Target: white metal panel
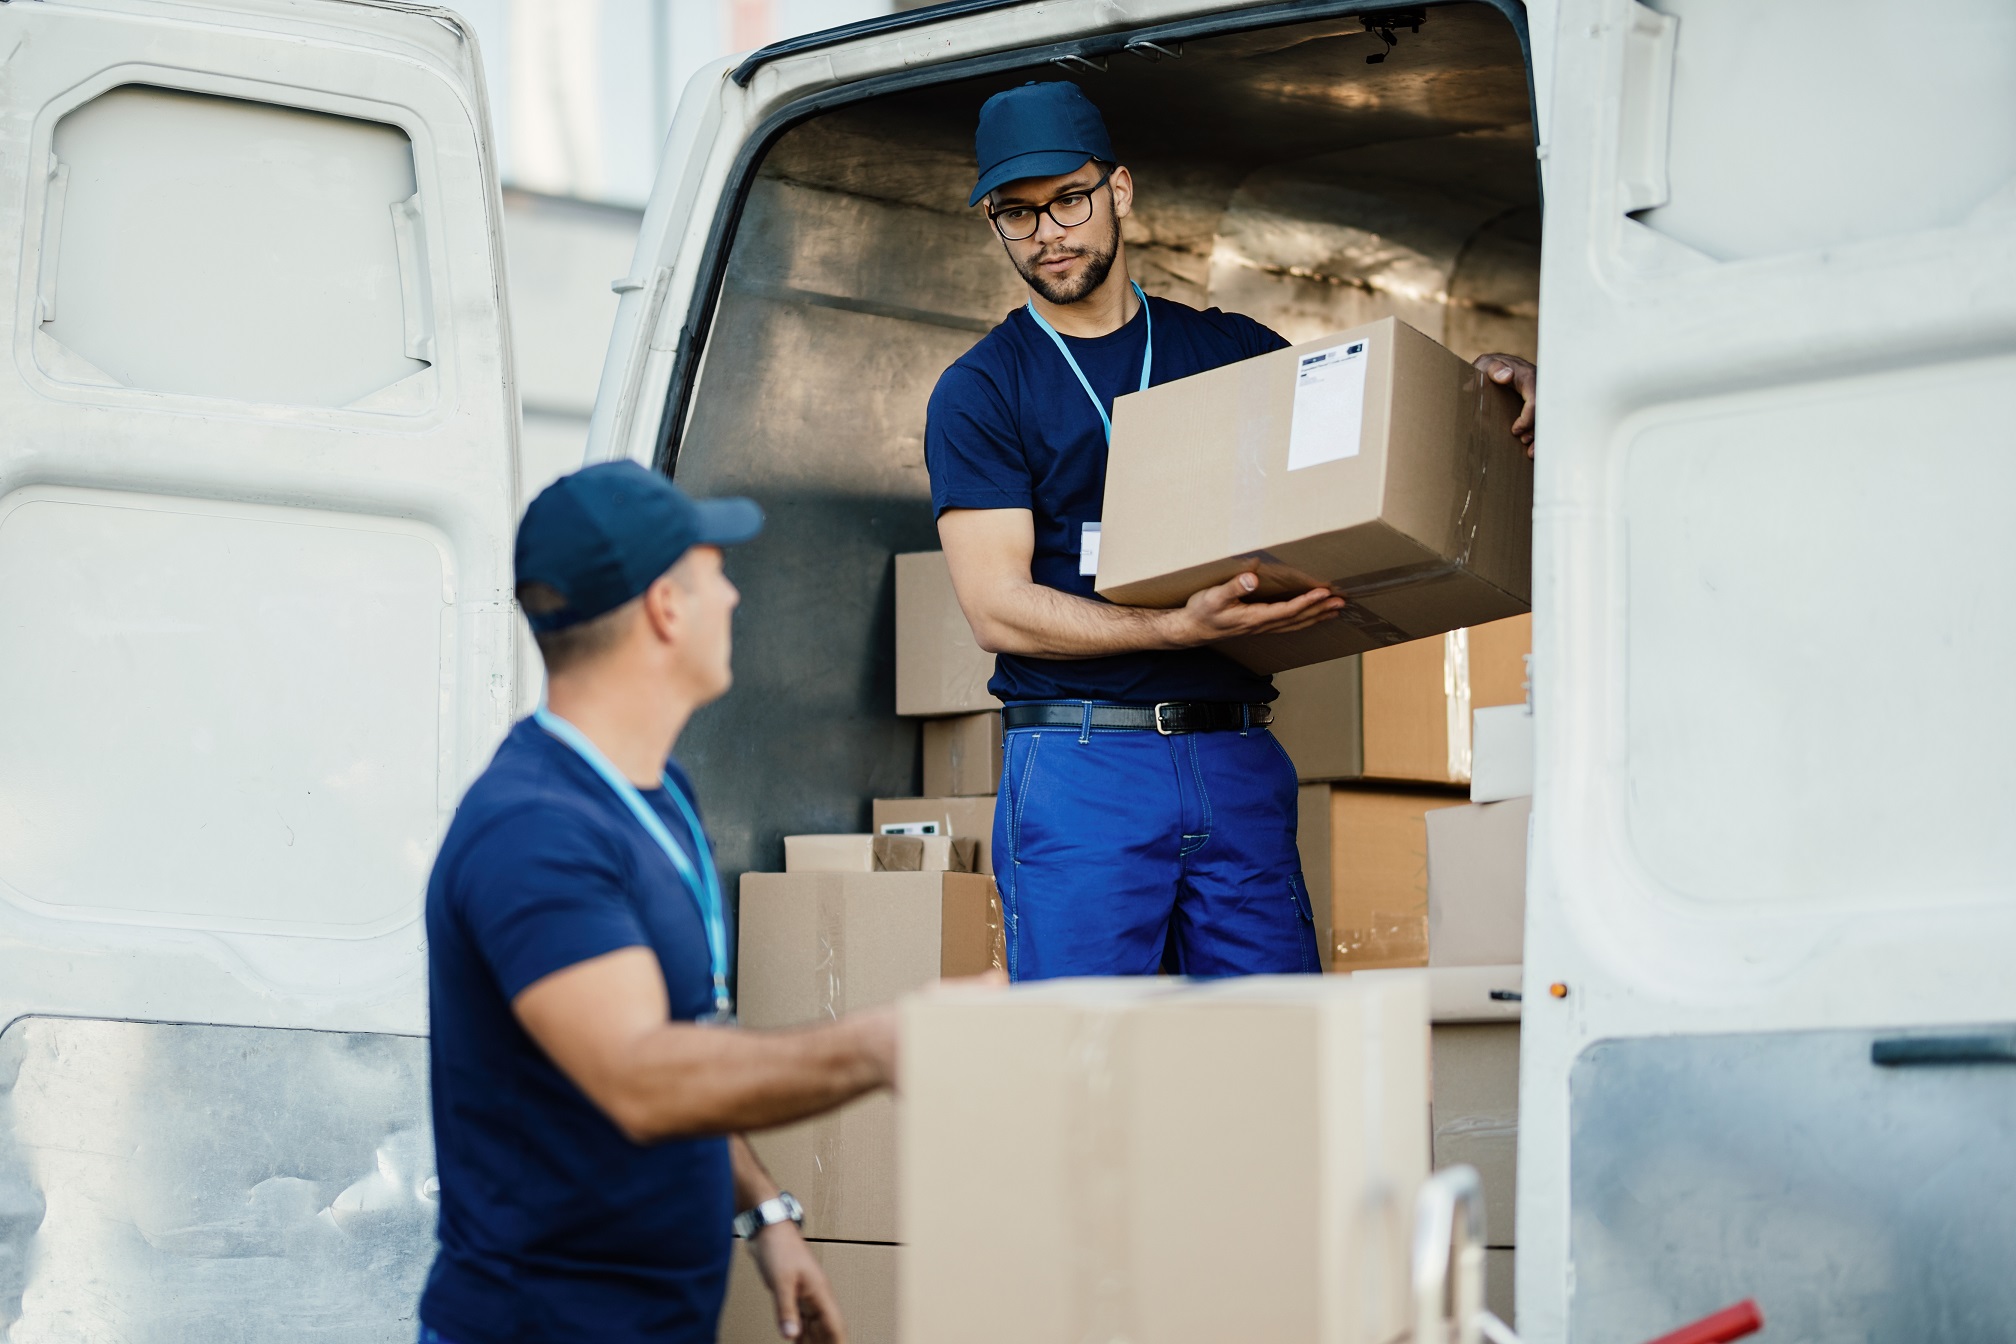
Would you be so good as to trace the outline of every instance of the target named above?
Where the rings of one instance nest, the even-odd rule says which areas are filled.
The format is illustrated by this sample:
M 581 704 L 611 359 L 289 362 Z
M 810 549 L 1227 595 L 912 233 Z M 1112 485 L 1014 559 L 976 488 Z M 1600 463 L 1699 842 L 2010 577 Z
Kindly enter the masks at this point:
M 61 188 L 46 197 L 41 332 L 126 386 L 252 401 L 336 407 L 346 405 L 429 368 L 432 335 L 424 275 L 401 273 L 425 261 L 412 242 L 418 220 L 411 143 L 399 129 L 380 123 L 280 107 L 270 103 L 125 84 L 65 114 L 54 130 L 52 160 Z
M 2016 801 L 2003 750 L 2016 718 L 1995 687 L 2015 648 L 2016 588 L 2001 540 L 2016 451 L 2005 412 L 2016 326 L 2016 201 L 2007 136 L 2016 119 L 2016 14 L 1995 0 L 1973 0 L 1941 10 L 1937 69 L 1899 72 L 1894 11 L 1874 3 L 1798 0 L 1762 8 L 1730 0 L 1561 0 L 1552 39 L 1535 560 L 1536 802 L 1529 878 L 1518 1269 L 1522 1335 L 1564 1340 L 1577 1269 L 1570 1256 L 1569 1071 L 1585 1047 L 1603 1038 L 1952 1023 L 2016 1018 L 2006 950 L 2016 943 L 2016 873 L 2006 821 Z
M 9 696 L 0 871 L 0 1020 L 26 1012 L 402 1031 L 424 1028 L 424 954 L 417 923 L 425 868 L 456 798 L 510 719 L 516 677 L 509 555 L 516 510 L 515 420 L 479 59 L 453 17 L 370 3 L 139 3 L 0 5 L 0 248 L 21 260 L 0 282 L 9 353 L 0 389 L 0 682 Z
M 442 759 L 443 684 L 453 667 L 452 576 L 443 539 L 428 527 L 358 515 L 111 492 L 28 486 L 0 505 L 0 638 L 13 652 L 0 666 L 0 702 L 39 710 L 0 718 L 0 897 L 48 915 L 361 937 L 411 922 L 414 894 L 424 883 L 451 763 Z M 119 744 L 112 761 L 90 746 Z

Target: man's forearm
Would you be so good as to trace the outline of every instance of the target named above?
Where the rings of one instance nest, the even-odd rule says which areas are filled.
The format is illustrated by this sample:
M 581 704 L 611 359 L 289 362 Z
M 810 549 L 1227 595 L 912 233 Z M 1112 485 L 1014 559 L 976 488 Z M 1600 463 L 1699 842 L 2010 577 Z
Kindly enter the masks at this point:
M 616 1118 L 627 1134 L 641 1142 L 684 1136 L 737 1132 L 785 1124 L 827 1110 L 883 1085 L 887 1079 L 867 1036 L 874 1025 L 857 1018 L 822 1027 L 787 1031 L 755 1031 L 674 1023 L 638 1042 Z
M 744 1136 L 738 1133 L 730 1137 L 731 1168 L 736 1192 L 736 1207 L 738 1211 L 750 1209 L 776 1196 L 780 1190 L 774 1179 L 763 1165 Z
M 1085 658 L 1121 653 L 1184 648 L 1204 642 L 1187 634 L 1184 609 L 1167 610 L 1119 606 L 1087 599 L 1036 583 L 1023 583 L 994 593 L 984 618 L 977 623 L 976 636 L 990 652 L 1060 659 Z

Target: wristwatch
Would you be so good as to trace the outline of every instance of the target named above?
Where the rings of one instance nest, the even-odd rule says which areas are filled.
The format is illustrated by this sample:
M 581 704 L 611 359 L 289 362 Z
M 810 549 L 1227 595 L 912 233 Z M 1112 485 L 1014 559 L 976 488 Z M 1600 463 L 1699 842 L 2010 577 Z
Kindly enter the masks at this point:
M 788 1220 L 803 1229 L 805 1210 L 794 1196 L 786 1191 L 736 1215 L 733 1221 L 733 1230 L 736 1237 L 745 1240 L 752 1239 L 765 1228 Z

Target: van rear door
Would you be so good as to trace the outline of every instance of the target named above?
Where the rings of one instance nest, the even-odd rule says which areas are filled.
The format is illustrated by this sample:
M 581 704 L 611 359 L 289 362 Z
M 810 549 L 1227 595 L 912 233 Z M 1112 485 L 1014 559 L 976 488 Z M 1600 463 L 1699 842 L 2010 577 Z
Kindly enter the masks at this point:
M 1870 7 L 1724 0 L 1562 0 L 1542 40 L 1553 44 L 1540 331 L 1542 366 L 1534 583 L 1538 774 L 1529 891 L 1517 1241 L 1521 1333 L 1535 1340 L 1642 1339 L 1754 1294 L 1775 1338 L 1959 1340 L 1995 1332 L 2016 1310 L 2009 1258 L 2016 1072 L 2003 1066 L 2016 1010 L 2016 785 L 2006 749 L 2016 738 L 2016 570 L 2007 547 L 2016 462 L 2009 407 L 2016 334 L 2016 10 L 1991 0 L 1942 7 L 1936 65 L 1910 61 Z
M 425 1119 L 425 956 L 418 914 L 431 855 L 460 791 L 509 723 L 515 689 L 508 550 L 515 513 L 515 419 L 480 68 L 469 33 L 446 12 L 368 3 L 102 3 L 0 5 L 0 231 L 12 323 L 0 389 L 0 821 L 0 1046 L 12 1090 L 0 1117 L 2 1317 L 39 1337 L 180 1322 L 189 1337 L 389 1337 L 409 1324 L 432 1244 L 431 1154 Z

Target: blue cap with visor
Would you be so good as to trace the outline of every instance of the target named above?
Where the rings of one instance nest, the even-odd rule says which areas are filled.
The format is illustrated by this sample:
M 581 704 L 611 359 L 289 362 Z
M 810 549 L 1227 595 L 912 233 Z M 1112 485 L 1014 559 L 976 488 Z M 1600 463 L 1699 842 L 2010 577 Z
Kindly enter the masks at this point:
M 557 594 L 563 605 L 526 616 L 535 633 L 551 633 L 590 620 L 637 598 L 695 545 L 730 545 L 750 540 L 760 533 L 765 519 L 759 506 L 745 498 L 694 501 L 664 476 L 628 460 L 591 466 L 561 477 L 532 500 L 517 531 L 514 562 L 517 585 L 540 584 Z
M 1059 176 L 1075 171 L 1093 158 L 1109 163 L 1117 162 L 1101 113 L 1074 82 L 1030 82 L 994 95 L 981 108 L 975 141 L 979 174 L 968 205 L 976 205 L 998 187 L 1017 180 Z

